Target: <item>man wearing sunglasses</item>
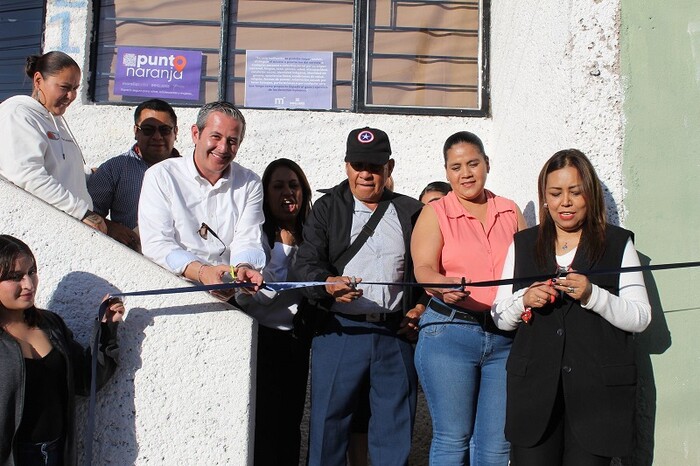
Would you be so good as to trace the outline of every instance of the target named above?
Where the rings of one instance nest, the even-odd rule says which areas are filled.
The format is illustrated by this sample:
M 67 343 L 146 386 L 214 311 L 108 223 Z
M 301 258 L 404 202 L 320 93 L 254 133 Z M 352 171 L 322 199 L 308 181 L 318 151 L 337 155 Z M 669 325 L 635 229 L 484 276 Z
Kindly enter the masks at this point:
M 88 190 L 92 198 L 95 212 L 104 217 L 109 215 L 111 219 L 107 219 L 108 235 L 135 250 L 140 250 L 140 242 L 137 230 L 137 207 L 144 175 L 149 167 L 168 158 L 180 156 L 178 152 L 173 146 L 178 133 L 177 117 L 172 107 L 165 101 L 158 99 L 150 99 L 139 104 L 134 113 L 134 134 L 136 142 L 127 152 L 112 158 L 103 163 L 88 180 Z
M 234 161 L 245 133 L 245 118 L 235 106 L 225 101 L 207 103 L 199 111 L 196 122 L 191 129 L 192 140 L 195 145 L 193 154 L 167 160 L 152 167 L 145 173 L 138 209 L 138 217 L 142 248 L 145 256 L 174 273 L 205 285 L 221 284 L 225 279 L 254 283 L 256 287 L 241 290 L 252 294 L 263 281 L 260 271 L 265 266 L 266 258 L 262 245 L 262 226 L 264 219 L 262 207 L 263 193 L 260 178 L 253 172 Z M 233 294 L 233 290 L 214 292 L 217 297 L 228 300 Z

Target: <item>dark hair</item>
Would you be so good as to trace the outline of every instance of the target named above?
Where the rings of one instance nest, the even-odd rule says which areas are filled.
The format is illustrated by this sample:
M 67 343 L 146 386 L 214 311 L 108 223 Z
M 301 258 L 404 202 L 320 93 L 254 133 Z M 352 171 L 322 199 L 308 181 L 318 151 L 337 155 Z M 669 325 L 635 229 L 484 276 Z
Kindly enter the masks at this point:
M 37 71 L 40 72 L 43 77 L 50 76 L 54 76 L 58 74 L 64 69 L 68 67 L 74 67 L 80 70 L 80 68 L 73 58 L 61 51 L 53 51 L 40 55 L 31 55 L 26 58 L 25 72 L 29 78 L 33 79 L 34 75 Z
M 443 195 L 447 195 L 453 189 L 449 183 L 441 181 L 433 181 L 428 184 L 421 192 L 418 197 L 420 201 L 426 193 L 433 192 L 439 192 L 443 194 Z
M 306 176 L 300 166 L 295 162 L 286 158 L 281 158 L 273 161 L 266 167 L 262 177 L 262 185 L 264 193 L 263 209 L 265 220 L 263 226 L 263 232 L 266 235 L 270 245 L 274 244 L 276 232 L 278 226 L 276 221 L 270 211 L 267 202 L 267 189 L 271 181 L 272 176 L 276 169 L 283 167 L 290 168 L 296 175 L 302 188 L 302 197 L 299 214 L 296 219 L 295 232 L 300 241 L 304 223 L 310 212 L 312 192 Z
M 161 112 L 165 112 L 169 114 L 172 119 L 175 126 L 177 126 L 177 118 L 176 114 L 174 110 L 170 104 L 160 99 L 151 99 L 143 102 L 138 105 L 135 110 L 134 115 L 134 123 L 137 124 L 140 118 L 141 114 L 143 110 L 151 110 Z
M 207 103 L 199 110 L 196 121 L 196 126 L 200 132 L 204 130 L 209 115 L 214 112 L 221 112 L 241 122 L 242 127 L 241 131 L 240 142 L 244 139 L 246 127 L 246 122 L 244 117 L 240 110 L 231 103 L 224 101 L 217 101 L 215 102 Z
M 603 192 L 600 181 L 593 166 L 587 157 L 580 151 L 576 149 L 559 150 L 544 165 L 539 175 L 538 182 L 538 197 L 540 205 L 538 235 L 536 247 L 536 255 L 539 266 L 544 266 L 545 260 L 555 248 L 556 240 L 556 228 L 553 220 L 547 209 L 543 207 L 546 200 L 546 187 L 547 176 L 553 172 L 570 166 L 577 170 L 582 182 L 582 194 L 586 203 L 586 217 L 582 226 L 580 245 L 585 245 L 587 259 L 592 262 L 600 258 L 604 251 L 606 220 Z
M 36 260 L 29 246 L 20 240 L 10 235 L 0 235 L 0 281 L 7 280 L 14 266 L 14 263 L 20 255 L 26 255 L 31 258 L 32 262 L 36 265 Z M 36 326 L 40 316 L 39 310 L 34 305 L 24 311 L 24 321 L 31 327 Z
M 450 148 L 459 143 L 465 143 L 473 145 L 477 147 L 487 163 L 489 163 L 489 159 L 485 152 L 483 143 L 477 135 L 467 131 L 460 131 L 449 136 L 445 142 L 443 148 L 443 154 L 445 165 L 447 162 L 447 154 Z

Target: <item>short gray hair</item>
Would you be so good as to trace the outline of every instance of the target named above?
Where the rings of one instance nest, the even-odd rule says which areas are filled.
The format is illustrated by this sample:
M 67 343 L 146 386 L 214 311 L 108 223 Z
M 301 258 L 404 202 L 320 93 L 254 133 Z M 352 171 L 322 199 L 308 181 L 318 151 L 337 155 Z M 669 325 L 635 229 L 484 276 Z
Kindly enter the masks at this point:
M 224 113 L 226 115 L 236 120 L 241 122 L 242 126 L 240 140 L 241 143 L 245 134 L 246 126 L 246 122 L 244 117 L 240 110 L 232 104 L 226 101 L 216 101 L 205 104 L 199 111 L 197 116 L 196 125 L 200 133 L 204 129 L 208 118 L 211 113 L 216 112 Z

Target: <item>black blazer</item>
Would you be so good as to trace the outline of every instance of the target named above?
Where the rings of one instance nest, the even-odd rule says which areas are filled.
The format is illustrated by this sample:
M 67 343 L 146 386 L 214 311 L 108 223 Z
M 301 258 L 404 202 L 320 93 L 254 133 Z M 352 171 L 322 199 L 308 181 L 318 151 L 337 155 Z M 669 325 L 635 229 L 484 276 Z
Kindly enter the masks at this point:
M 507 364 L 507 402 L 506 437 L 513 444 L 526 447 L 535 445 L 541 438 L 547 426 L 560 386 L 563 391 L 566 414 L 581 445 L 591 453 L 607 457 L 624 456 L 631 453 L 633 445 L 636 374 L 633 334 L 616 328 L 597 314 L 581 307 L 579 302 L 565 295 L 555 302 L 540 309 L 534 309 L 530 324 L 521 323 L 518 328 Z M 613 269 L 620 266 L 626 243 L 633 233 L 618 227 L 608 226 L 606 230 L 605 250 L 601 259 L 591 264 L 585 257 L 585 240 L 580 246 L 571 265 L 573 270 Z M 539 267 L 535 259 L 535 242 L 537 235 L 537 226 L 515 234 L 515 278 L 556 272 L 557 268 L 553 251 L 545 267 Z M 615 295 L 619 295 L 619 274 L 589 276 L 590 281 Z M 523 281 L 513 285 L 513 291 L 529 286 L 531 282 Z

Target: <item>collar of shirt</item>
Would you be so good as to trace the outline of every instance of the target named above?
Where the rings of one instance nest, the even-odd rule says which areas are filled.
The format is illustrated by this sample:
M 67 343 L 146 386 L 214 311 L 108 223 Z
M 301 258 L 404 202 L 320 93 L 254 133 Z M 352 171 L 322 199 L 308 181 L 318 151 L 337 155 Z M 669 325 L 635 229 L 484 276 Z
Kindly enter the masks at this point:
M 448 217 L 453 218 L 458 218 L 464 216 L 471 218 L 476 218 L 461 205 L 453 192 L 451 192 L 442 199 L 435 202 L 443 201 L 445 206 L 445 212 Z M 488 207 L 488 211 L 496 214 L 514 210 L 512 207 L 505 199 L 498 197 L 489 190 L 484 190 L 487 199 Z
M 146 165 L 148 165 L 146 163 L 141 156 L 140 151 L 137 145 L 135 144 L 123 155 L 130 157 L 135 158 L 139 160 Z
M 213 189 L 217 189 L 228 182 L 232 175 L 233 166 L 234 162 L 232 161 L 222 174 L 218 181 L 213 185 L 200 174 L 196 166 L 194 158 L 194 151 L 192 155 L 185 157 L 187 158 L 186 169 L 192 180 L 196 181 L 199 184 L 208 186 Z

